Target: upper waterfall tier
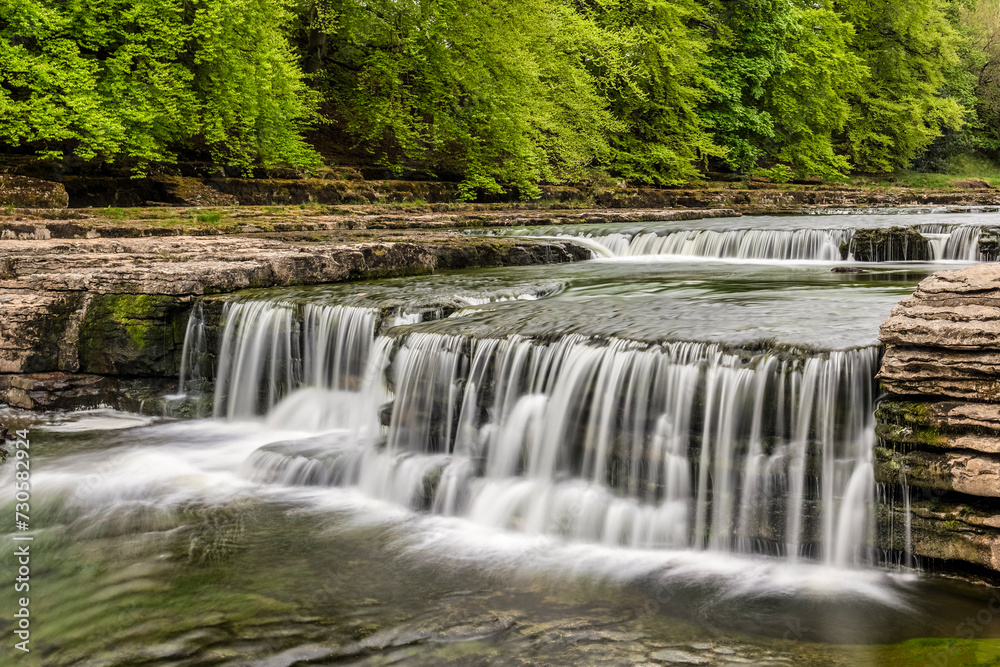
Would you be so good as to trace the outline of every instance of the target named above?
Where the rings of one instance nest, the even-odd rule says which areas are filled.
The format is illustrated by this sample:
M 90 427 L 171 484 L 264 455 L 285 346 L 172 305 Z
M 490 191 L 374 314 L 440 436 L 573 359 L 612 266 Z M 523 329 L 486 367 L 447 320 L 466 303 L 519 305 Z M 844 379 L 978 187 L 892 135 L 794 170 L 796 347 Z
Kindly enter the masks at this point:
M 584 243 L 599 257 L 632 257 L 666 255 L 694 258 L 755 260 L 786 262 L 819 261 L 980 261 L 993 258 L 980 250 L 980 240 L 984 233 L 995 234 L 995 229 L 984 226 L 984 215 L 953 214 L 945 216 L 911 216 L 887 215 L 867 217 L 861 220 L 846 216 L 792 216 L 785 218 L 746 217 L 724 223 L 714 220 L 613 225 L 588 224 L 526 228 L 492 233 L 546 237 L 571 238 Z

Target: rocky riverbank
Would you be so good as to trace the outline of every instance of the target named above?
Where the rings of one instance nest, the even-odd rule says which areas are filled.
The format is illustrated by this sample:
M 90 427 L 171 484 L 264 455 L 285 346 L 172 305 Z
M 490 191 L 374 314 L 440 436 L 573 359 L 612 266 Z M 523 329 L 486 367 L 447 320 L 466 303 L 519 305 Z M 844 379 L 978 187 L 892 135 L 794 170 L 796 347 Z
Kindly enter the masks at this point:
M 888 489 L 887 502 L 880 506 L 880 547 L 901 553 L 909 550 L 914 556 L 944 562 L 948 567 L 1000 570 L 1000 266 L 984 264 L 961 270 L 941 272 L 923 281 L 913 295 L 903 300 L 884 324 L 880 336 L 887 348 L 879 378 L 885 393 L 877 411 L 876 479 Z
M 274 237 L 189 237 L 117 239 L 63 239 L 0 240 L 0 402 L 28 409 L 81 408 L 104 402 L 133 409 L 146 398 L 164 393 L 177 378 L 187 319 L 196 297 L 254 288 L 314 284 L 429 273 L 436 270 L 569 262 L 591 257 L 590 251 L 574 243 L 476 237 L 424 229 L 379 239 L 363 232 L 304 233 Z
M 905 206 L 1000 206 L 1000 191 L 977 179 L 953 182 L 950 188 L 939 190 L 896 186 L 809 183 L 777 184 L 765 178 L 726 176 L 727 180 L 706 180 L 675 188 L 635 187 L 625 181 L 542 186 L 537 202 L 521 202 L 516 188 L 502 195 L 481 192 L 475 204 L 459 203 L 458 183 L 443 181 L 391 179 L 381 169 L 327 168 L 308 176 L 292 169 L 265 170 L 255 178 L 234 178 L 212 165 L 182 164 L 139 179 L 125 170 L 93 167 L 72 173 L 55 164 L 21 159 L 0 160 L 0 206 L 15 208 L 199 207 L 336 206 L 371 206 L 404 205 L 434 209 L 453 207 L 470 210 L 493 206 L 617 209 L 707 209 L 730 208 L 753 214 L 784 213 L 813 208 L 893 207 Z

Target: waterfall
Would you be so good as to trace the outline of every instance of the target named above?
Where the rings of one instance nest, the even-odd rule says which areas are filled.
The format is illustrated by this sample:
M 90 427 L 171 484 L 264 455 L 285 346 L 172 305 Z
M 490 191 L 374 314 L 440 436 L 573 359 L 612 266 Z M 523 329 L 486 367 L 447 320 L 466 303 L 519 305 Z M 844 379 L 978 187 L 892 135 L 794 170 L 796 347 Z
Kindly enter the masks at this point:
M 361 384 L 375 332 L 379 311 L 365 308 L 251 300 L 228 302 L 224 310 L 218 368 L 215 374 L 214 413 L 216 417 L 249 418 L 267 414 L 290 392 L 305 387 L 336 391 L 355 389 Z
M 743 259 L 793 261 L 840 261 L 843 257 L 841 248 L 850 246 L 857 230 L 849 229 L 806 229 L 784 230 L 751 229 L 725 230 L 640 231 L 635 233 L 607 232 L 583 232 L 574 235 L 563 232 L 557 236 L 572 238 L 589 246 L 600 257 L 623 257 L 665 255 L 720 259 Z M 983 261 L 978 244 L 984 228 L 973 225 L 924 224 L 916 226 L 916 230 L 929 241 L 931 260 Z
M 790 230 L 766 230 L 744 229 L 723 231 L 701 230 L 677 231 L 661 234 L 651 232 L 634 234 L 613 233 L 599 236 L 585 236 L 592 242 L 606 248 L 609 255 L 621 257 L 649 255 L 677 255 L 723 259 L 818 260 L 835 261 L 841 259 L 841 245 L 850 242 L 853 230 L 832 230 L 812 229 Z
M 417 332 L 376 336 L 378 311 L 338 306 L 300 308 L 283 302 L 249 301 L 227 304 L 216 376 L 216 415 L 236 419 L 267 417 L 269 426 L 318 433 L 306 439 L 262 447 L 245 463 L 244 474 L 257 482 L 354 486 L 373 497 L 495 528 L 629 548 L 684 548 L 743 553 L 763 552 L 851 567 L 863 559 L 871 534 L 872 383 L 879 356 L 877 347 L 829 352 L 746 352 L 700 343 L 646 343 L 572 335 L 545 341 L 516 336 L 481 338 Z
M 983 227 L 969 225 L 957 228 L 948 235 L 948 239 L 940 256 L 935 256 L 935 259 L 948 259 L 963 260 L 971 262 L 980 262 L 986 260 L 979 251 L 979 239 L 983 232 Z

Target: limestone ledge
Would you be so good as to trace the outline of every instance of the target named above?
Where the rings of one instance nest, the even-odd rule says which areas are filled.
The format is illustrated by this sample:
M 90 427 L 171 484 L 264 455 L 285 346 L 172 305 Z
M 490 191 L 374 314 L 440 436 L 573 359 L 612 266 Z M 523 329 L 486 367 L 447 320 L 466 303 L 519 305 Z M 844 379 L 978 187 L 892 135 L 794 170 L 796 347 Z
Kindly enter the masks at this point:
M 877 522 L 878 548 L 903 554 L 909 542 L 910 553 L 915 556 L 949 564 L 970 565 L 1000 572 L 1000 518 L 988 508 L 913 492 L 917 496 L 910 506 L 910 535 L 907 539 L 905 506 L 898 502 L 880 507 Z
M 1000 269 L 996 264 L 982 264 L 961 270 L 940 272 L 922 281 L 913 295 L 901 301 L 881 328 L 880 338 L 887 348 L 879 378 L 887 391 L 897 395 L 953 398 L 962 400 L 992 402 L 1000 399 Z
M 0 375 L 0 397 L 5 397 L 5 402 L 12 407 L 36 411 L 69 411 L 107 407 L 138 413 L 162 414 L 166 405 L 165 396 L 176 392 L 178 382 L 172 378 L 127 378 L 57 372 L 21 375 Z
M 1000 458 L 992 455 L 957 451 L 934 453 L 917 450 L 901 452 L 880 447 L 875 450 L 875 478 L 881 484 L 903 484 L 920 488 L 959 493 L 971 496 L 991 498 L 1000 498 Z
M 6 215 L 0 212 L 0 241 L 102 238 L 127 238 L 306 232 L 332 232 L 336 231 L 487 228 L 550 225 L 632 223 L 681 221 L 741 216 L 734 209 L 722 208 L 692 210 L 663 208 L 633 209 L 497 208 L 486 205 L 455 205 L 441 204 L 400 208 L 373 206 L 328 206 L 302 210 L 272 207 L 258 208 L 232 207 L 211 209 L 220 220 L 209 222 L 199 221 L 205 210 L 197 207 L 156 207 L 127 212 L 134 219 L 114 220 L 107 217 L 108 211 L 101 209 L 44 210 L 19 208 Z
M 878 378 L 885 393 L 876 411 L 878 446 L 875 451 L 875 480 L 897 490 L 906 489 L 913 501 L 910 514 L 912 553 L 942 562 L 963 563 L 1000 571 L 1000 265 L 984 264 L 963 269 L 938 273 L 921 282 L 914 294 L 901 301 L 881 328 L 880 339 L 887 346 Z M 893 520 L 879 531 L 884 548 L 902 552 L 905 539 L 899 528 L 907 523 L 898 502 L 878 508 Z
M 590 258 L 590 251 L 569 241 L 548 242 L 526 239 L 497 239 L 438 233 L 413 240 L 356 242 L 225 237 L 196 237 L 7 241 L 0 244 L 0 374 L 20 375 L 57 372 L 126 377 L 177 377 L 187 317 L 195 299 L 203 295 L 228 293 L 250 288 L 315 284 L 428 273 L 440 268 L 469 268 L 566 262 Z M 12 385 L 6 391 L 23 401 L 26 389 Z

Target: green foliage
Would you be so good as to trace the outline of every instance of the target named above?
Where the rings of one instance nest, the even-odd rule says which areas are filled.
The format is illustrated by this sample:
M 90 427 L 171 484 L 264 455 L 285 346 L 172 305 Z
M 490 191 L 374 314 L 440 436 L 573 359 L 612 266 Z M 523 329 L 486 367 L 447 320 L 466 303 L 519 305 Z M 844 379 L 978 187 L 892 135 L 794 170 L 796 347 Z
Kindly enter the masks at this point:
M 330 125 L 312 136 L 324 153 L 376 162 L 395 174 L 429 174 L 459 180 L 462 199 L 488 198 L 512 192 L 525 199 L 541 197 L 543 184 L 574 181 L 674 185 L 695 181 L 706 168 L 768 174 L 780 182 L 804 177 L 843 178 L 850 172 L 947 171 L 957 158 L 975 153 L 1000 159 L 1000 0 L 608 0 L 365 0 L 164 0 L 0 0 L 0 144 L 58 158 L 70 153 L 87 160 L 124 161 L 140 173 L 150 164 L 175 161 L 181 153 L 251 170 L 257 164 L 317 165 L 318 155 L 302 134 L 320 120 Z
M 852 48 L 863 60 L 870 74 L 856 93 L 850 96 L 851 110 L 844 135 L 843 150 L 859 171 L 886 172 L 907 167 L 913 159 L 923 153 L 944 129 L 962 127 L 965 111 L 958 100 L 945 94 L 946 77 L 959 64 L 957 49 L 961 38 L 948 17 L 951 0 L 901 0 L 896 2 L 872 3 L 867 0 L 843 0 L 836 5 L 842 16 L 855 26 L 856 34 Z
M 979 0 L 967 7 L 958 7 L 956 22 L 965 39 L 964 49 L 960 52 L 961 60 L 960 79 L 963 83 L 963 104 L 974 111 L 966 131 L 952 141 L 950 145 L 939 147 L 940 161 L 952 159 L 956 155 L 975 150 L 995 160 L 1000 159 L 1000 0 Z M 937 168 L 938 164 L 929 164 L 928 168 Z
M 784 44 L 797 28 L 792 5 L 784 0 L 710 0 L 708 7 L 716 36 L 709 50 L 707 99 L 701 110 L 702 116 L 713 130 L 717 141 L 727 149 L 726 162 L 737 171 L 752 171 L 764 154 L 760 144 L 775 138 L 774 120 L 764 102 L 769 87 L 776 78 L 793 67 Z
M 117 207 L 112 207 L 110 206 L 104 209 L 104 214 L 107 218 L 118 221 L 124 220 L 126 217 L 126 213 L 124 209 Z
M 478 193 L 501 193 L 509 183 L 525 197 L 538 197 L 540 181 L 557 182 L 580 176 L 589 165 L 605 160 L 609 151 L 607 134 L 624 127 L 610 114 L 584 61 L 606 61 L 601 31 L 585 17 L 557 0 L 502 0 L 488 5 L 468 0 L 447 0 L 413 3 L 378 0 L 363 4 L 331 0 L 312 16 L 331 32 L 324 41 L 322 81 L 327 99 L 334 100 L 348 132 L 363 147 L 400 173 L 408 166 L 461 175 L 463 199 L 473 198 Z
M 178 149 L 206 147 L 216 159 L 249 167 L 253 162 L 311 164 L 316 156 L 299 134 L 311 117 L 313 102 L 282 31 L 290 16 L 279 0 L 107 0 L 81 1 L 0 0 L 0 113 L 0 140 L 14 146 L 29 144 L 50 158 L 72 153 L 84 159 L 127 159 L 141 170 L 150 163 L 175 161 Z
M 195 214 L 194 219 L 196 223 L 214 224 L 220 222 L 224 215 L 220 212 L 200 212 Z
M 851 165 L 846 156 L 836 153 L 835 136 L 844 129 L 850 115 L 849 96 L 856 92 L 869 73 L 858 56 L 850 51 L 850 42 L 854 35 L 854 28 L 821 2 L 792 6 L 791 16 L 795 21 L 795 28 L 787 36 L 784 45 L 788 65 L 787 69 L 775 77 L 764 98 L 764 106 L 774 121 L 774 132 L 770 141 L 765 143 L 768 158 L 789 165 L 797 176 L 841 177 L 850 170 Z
M 788 183 L 793 179 L 794 175 L 792 168 L 786 165 L 780 164 L 771 168 L 758 170 L 757 175 L 765 177 L 776 183 Z
M 704 9 L 691 0 L 597 0 L 588 4 L 587 11 L 602 28 L 609 47 L 603 60 L 593 66 L 615 117 L 627 123 L 627 128 L 612 135 L 611 168 L 619 175 L 642 182 L 669 185 L 687 182 L 698 177 L 696 165 L 712 156 L 723 156 L 726 151 L 714 143 L 698 110 L 709 82 L 702 64 L 707 57 L 709 41 L 705 34 L 694 26 L 708 19 Z

